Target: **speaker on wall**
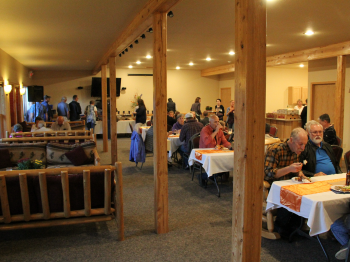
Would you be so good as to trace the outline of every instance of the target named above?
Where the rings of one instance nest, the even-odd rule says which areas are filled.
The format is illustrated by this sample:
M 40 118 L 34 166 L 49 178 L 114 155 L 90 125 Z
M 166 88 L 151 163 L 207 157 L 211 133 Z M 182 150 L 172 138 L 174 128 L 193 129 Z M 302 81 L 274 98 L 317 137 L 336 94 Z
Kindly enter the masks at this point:
M 27 87 L 28 95 L 28 101 L 31 102 L 39 102 L 43 100 L 44 93 L 43 86 L 29 86 Z

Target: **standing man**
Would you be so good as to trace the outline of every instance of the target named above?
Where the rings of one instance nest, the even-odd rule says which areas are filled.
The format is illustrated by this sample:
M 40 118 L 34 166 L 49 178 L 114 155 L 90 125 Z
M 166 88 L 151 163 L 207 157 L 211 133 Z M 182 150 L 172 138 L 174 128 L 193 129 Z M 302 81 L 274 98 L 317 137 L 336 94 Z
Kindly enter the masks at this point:
M 78 96 L 76 95 L 73 96 L 73 101 L 69 104 L 70 112 L 70 121 L 76 121 L 80 120 L 81 108 L 80 104 L 76 101 L 78 101 Z
M 62 117 L 66 118 L 66 120 L 70 119 L 70 114 L 69 110 L 70 112 L 69 106 L 66 102 L 67 100 L 66 96 L 63 96 L 60 103 L 58 103 L 57 108 L 57 112 L 58 116 L 62 116 Z
M 34 102 L 30 108 L 27 114 L 29 115 L 28 123 L 29 122 L 34 122 L 34 121 L 36 117 L 40 117 L 42 119 L 46 119 L 48 118 L 46 108 L 39 102 Z
M 323 140 L 329 144 L 332 145 L 338 145 L 337 137 L 336 136 L 336 132 L 333 125 L 330 124 L 330 118 L 328 114 L 324 114 L 319 117 L 319 123 L 322 125 L 323 129 Z
M 46 109 L 47 115 L 47 117 L 44 116 L 44 121 L 47 122 L 52 121 L 53 115 L 51 110 L 51 106 L 49 104 L 50 100 L 50 96 L 46 95 L 45 95 L 43 99 L 45 100 L 41 103 Z
M 300 117 L 302 121 L 302 128 L 305 128 L 305 125 L 307 121 L 307 103 L 308 99 L 306 99 L 306 104 L 303 108 L 301 112 Z

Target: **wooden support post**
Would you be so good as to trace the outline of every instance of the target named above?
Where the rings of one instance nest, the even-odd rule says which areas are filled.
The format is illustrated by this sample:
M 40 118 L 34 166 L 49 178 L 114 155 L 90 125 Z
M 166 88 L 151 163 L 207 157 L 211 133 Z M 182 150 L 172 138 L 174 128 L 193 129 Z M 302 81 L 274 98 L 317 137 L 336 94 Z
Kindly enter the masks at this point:
M 104 173 L 104 212 L 107 216 L 108 215 L 111 213 L 111 171 L 110 169 L 106 169 Z
M 111 162 L 112 164 L 116 162 L 118 158 L 117 157 L 117 133 L 116 112 L 116 76 L 115 61 L 115 57 L 110 57 L 109 60 L 110 82 L 110 119 L 111 147 Z
M 235 122 L 237 126 L 235 130 L 234 159 L 234 175 L 232 221 L 233 225 L 232 236 L 232 261 L 260 261 L 262 219 L 263 183 L 264 149 L 265 108 L 266 88 L 266 5 L 265 0 L 236 0 L 235 9 L 235 49 L 236 53 L 235 62 Z
M 49 219 L 50 217 L 50 213 L 48 195 L 47 188 L 46 173 L 44 172 L 39 172 L 39 177 L 40 191 L 41 197 L 42 207 L 44 218 L 45 219 Z
M 153 38 L 154 36 L 153 45 L 154 54 L 153 72 L 154 76 L 153 78 L 154 124 L 154 170 L 155 192 L 155 220 L 156 232 L 160 234 L 169 232 L 168 223 L 168 176 L 167 153 L 167 120 L 166 116 L 167 108 L 167 64 L 166 60 L 167 46 L 167 12 L 156 12 L 153 16 Z
M 337 136 L 343 139 L 344 117 L 344 110 L 345 88 L 345 84 L 346 62 L 346 56 L 342 55 L 337 57 L 337 78 L 335 94 L 335 101 L 334 122 L 334 127 L 337 133 Z
M 4 175 L 1 175 L 0 178 L 0 195 L 2 212 L 4 219 L 4 223 L 9 223 L 11 222 L 11 218 L 9 206 L 7 190 L 6 181 L 6 179 Z
M 108 121 L 107 116 L 108 118 L 107 109 L 107 65 L 102 65 L 101 67 L 101 71 L 102 91 L 102 117 L 103 137 L 103 152 L 108 152 Z
M 19 176 L 20 187 L 21 193 L 22 206 L 23 210 L 24 219 L 25 221 L 29 221 L 30 219 L 30 208 L 29 197 L 27 181 L 27 177 L 25 173 L 20 173 Z
M 115 209 L 116 215 L 115 215 L 119 233 L 119 240 L 122 241 L 124 240 L 124 222 L 123 201 L 123 185 L 122 168 L 122 164 L 118 161 L 115 165 L 116 169 L 114 173 L 114 178 L 116 183 L 115 190 Z
M 71 216 L 70 203 L 69 186 L 68 172 L 66 171 L 61 171 L 61 180 L 63 195 L 64 213 L 65 217 L 68 218 Z
M 84 194 L 84 202 L 85 216 L 90 216 L 91 214 L 91 190 L 90 175 L 90 171 L 88 170 L 84 170 L 83 172 L 83 176 Z

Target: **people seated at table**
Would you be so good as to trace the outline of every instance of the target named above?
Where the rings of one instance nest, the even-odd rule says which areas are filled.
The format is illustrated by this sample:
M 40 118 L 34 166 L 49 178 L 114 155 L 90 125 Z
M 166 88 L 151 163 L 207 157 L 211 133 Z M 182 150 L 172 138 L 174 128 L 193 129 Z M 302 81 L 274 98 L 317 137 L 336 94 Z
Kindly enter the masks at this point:
M 56 122 L 55 122 L 51 125 L 51 129 L 54 131 L 67 131 L 71 130 L 71 126 L 70 126 L 69 122 L 65 121 L 64 117 L 62 116 L 58 116 Z
M 65 102 L 67 102 L 67 98 L 66 96 L 62 96 L 61 101 L 57 106 L 57 114 L 58 116 L 62 116 L 66 119 L 64 120 L 69 120 L 70 118 L 70 112 L 69 105 Z
M 169 111 L 167 117 L 167 125 L 170 125 L 172 127 L 177 121 L 174 117 L 174 113 L 173 111 Z
M 339 260 L 345 260 L 346 258 L 347 253 L 348 249 L 348 243 L 350 239 L 349 235 L 350 231 L 350 214 L 345 214 L 340 218 L 335 221 L 331 226 L 331 230 L 334 236 L 338 241 L 341 245 L 340 249 L 335 255 L 335 257 Z
M 38 116 L 37 118 L 36 116 L 34 123 L 31 128 L 31 132 L 33 132 L 39 128 L 38 126 L 40 121 L 44 120 L 42 118 Z
M 301 115 L 301 113 L 304 107 L 302 104 L 302 100 L 300 99 L 297 100 L 297 104 L 294 108 L 294 109 L 299 111 L 299 115 Z
M 45 122 L 43 120 L 39 120 L 35 126 L 33 131 L 33 127 L 32 129 L 32 132 L 37 132 L 52 131 L 52 129 L 51 128 L 47 128 L 45 125 Z
M 226 139 L 224 134 L 222 130 L 223 126 L 219 123 L 219 119 L 216 115 L 212 115 L 209 119 L 209 125 L 206 126 L 201 130 L 200 135 L 200 139 L 199 148 L 214 148 L 218 145 L 222 145 L 230 149 L 232 149 L 232 145 Z
M 232 100 L 230 102 L 230 107 L 227 108 L 226 112 L 227 120 L 226 120 L 228 128 L 234 130 L 234 120 L 235 106 L 235 102 L 236 101 Z
M 177 117 L 177 121 L 174 125 L 173 123 L 172 131 L 179 130 L 181 130 L 184 124 L 184 115 L 182 114 L 178 114 Z
M 195 134 L 201 132 L 202 128 L 203 128 L 203 124 L 199 122 L 194 118 L 192 113 L 187 113 L 185 116 L 186 122 L 182 127 L 180 135 L 179 140 L 185 143 L 179 148 L 179 152 L 181 156 L 182 156 L 184 152 L 189 153 L 188 143 L 191 137 Z
M 207 126 L 205 125 L 209 124 L 209 122 L 208 111 L 204 111 L 203 114 L 204 118 L 200 120 L 202 121 L 199 121 L 204 125 L 202 126 Z
M 337 161 L 332 148 L 328 143 L 323 141 L 323 128 L 321 124 L 314 120 L 312 120 L 306 123 L 306 131 L 308 132 L 309 138 L 304 151 L 299 155 L 299 160 L 302 164 L 305 159 L 307 161 L 306 165 L 303 165 L 302 170 L 305 176 L 317 176 L 335 174 L 342 172 Z
M 23 132 L 23 128 L 21 124 L 15 124 L 12 129 L 13 131 L 13 132 L 17 133 L 21 133 Z M 11 135 L 8 137 L 12 138 L 13 136 Z M 19 137 L 21 137 L 20 135 Z
M 134 113 L 134 114 L 136 117 L 136 124 L 138 123 L 145 124 L 147 119 L 146 108 L 143 99 L 138 99 L 138 107 Z
M 267 150 L 265 157 L 264 172 L 265 178 L 270 184 L 275 180 L 289 179 L 294 176 L 302 169 L 302 164 L 298 161 L 298 157 L 304 150 L 308 140 L 307 134 L 305 130 L 301 128 L 294 128 L 292 131 L 289 139 L 282 143 L 272 144 Z M 274 227 L 275 231 L 279 233 L 283 237 L 288 237 L 299 224 L 300 220 L 298 216 L 283 208 L 279 208 L 277 211 L 277 215 Z
M 223 120 L 223 118 L 225 110 L 223 105 L 221 105 L 221 99 L 217 99 L 216 102 L 215 109 L 217 117 L 218 115 L 219 120 Z
M 323 140 L 329 144 L 332 145 L 338 145 L 337 137 L 336 136 L 336 132 L 333 125 L 330 124 L 330 118 L 328 114 L 324 114 L 319 117 L 319 123 L 322 125 L 323 129 Z
M 145 142 L 145 150 L 151 152 L 153 152 L 153 115 L 151 118 L 151 126 L 146 133 Z

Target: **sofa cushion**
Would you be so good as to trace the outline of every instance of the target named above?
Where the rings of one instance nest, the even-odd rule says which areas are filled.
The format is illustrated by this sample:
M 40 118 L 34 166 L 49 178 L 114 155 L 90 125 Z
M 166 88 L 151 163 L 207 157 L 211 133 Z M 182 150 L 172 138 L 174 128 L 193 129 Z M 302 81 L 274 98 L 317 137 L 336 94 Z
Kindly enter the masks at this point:
M 89 162 L 89 158 L 86 155 L 83 148 L 80 146 L 77 147 L 70 151 L 65 153 L 65 156 L 74 164 L 72 165 L 79 166 L 84 165 L 84 164 Z
M 0 150 L 0 168 L 2 168 L 11 167 L 12 165 L 11 161 L 10 160 L 10 154 L 8 149 L 4 148 L 3 148 L 1 149 Z
M 82 147 L 89 161 L 84 164 L 94 163 L 94 154 L 93 152 L 96 147 L 96 146 L 95 142 L 91 141 L 90 141 L 79 144 L 69 144 L 51 143 L 47 144 L 46 152 L 47 156 L 47 161 L 48 165 L 72 165 L 72 162 L 67 158 L 68 157 L 64 154 L 80 146 Z
M 0 149 L 8 149 L 9 151 L 10 156 L 10 160 L 13 166 L 17 164 L 18 160 L 25 158 L 28 158 L 32 160 L 41 160 L 44 166 L 46 165 L 46 147 L 47 143 L 45 142 L 41 142 L 39 143 L 20 143 L 10 144 L 0 143 Z

